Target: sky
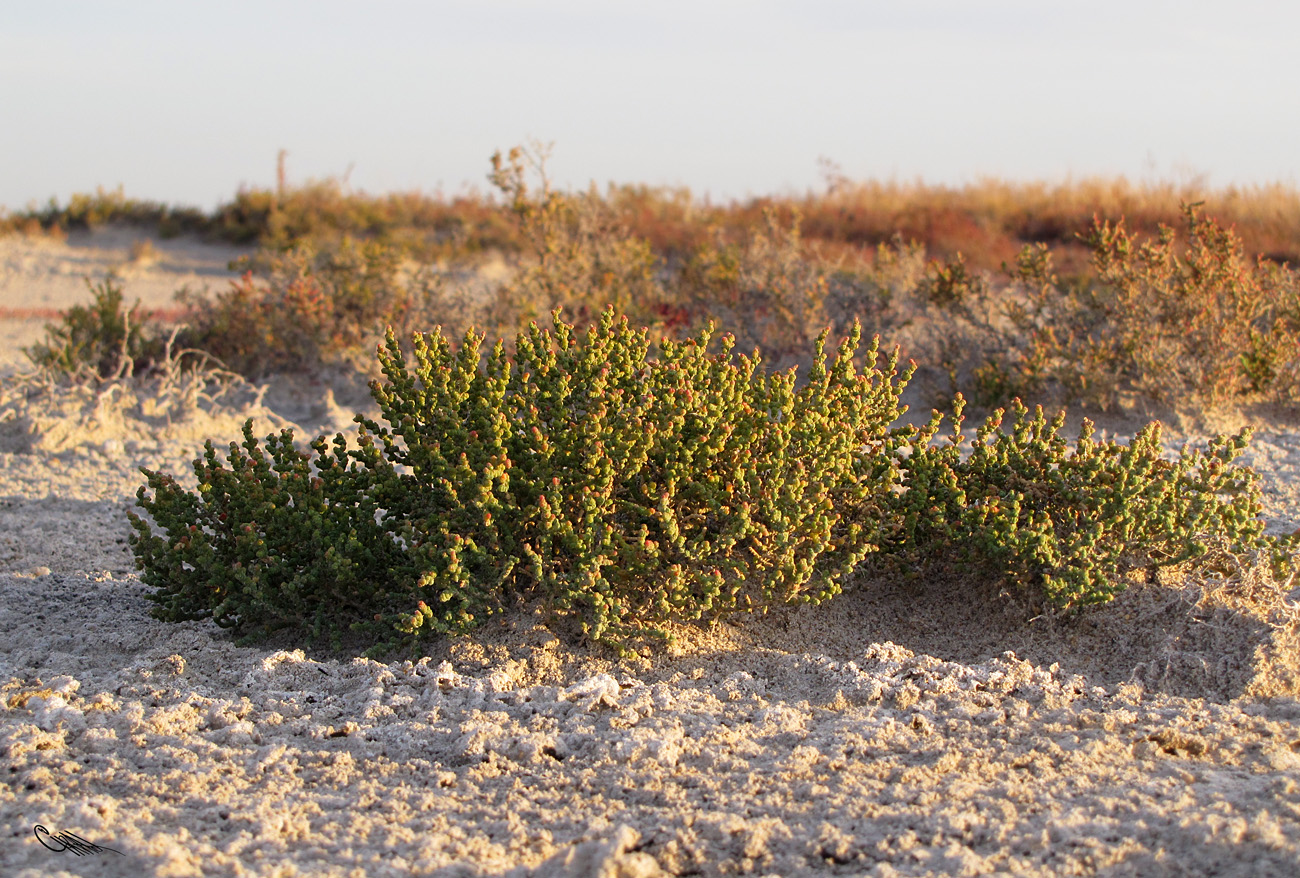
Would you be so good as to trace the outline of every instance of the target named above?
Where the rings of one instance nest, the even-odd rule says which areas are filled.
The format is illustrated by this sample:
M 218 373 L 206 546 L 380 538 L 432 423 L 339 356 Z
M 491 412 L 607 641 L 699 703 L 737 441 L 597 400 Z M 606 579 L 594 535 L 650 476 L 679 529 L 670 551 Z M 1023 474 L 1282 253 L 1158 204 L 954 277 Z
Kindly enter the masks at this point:
M 1295 183 L 1300 173 L 1300 4 L 1238 0 L 1234 3 L 1040 0 L 748 0 L 535 0 L 403 0 L 191 3 L 120 0 L 0 0 L 0 205 L 12 210 L 119 184 L 129 196 L 210 209 L 244 187 L 272 187 L 282 148 L 290 184 L 335 177 L 356 191 L 486 192 L 491 153 L 525 143 L 550 144 L 549 176 L 561 187 L 631 183 L 680 187 L 717 201 L 824 189 L 826 159 L 848 178 L 960 184 L 986 177 L 1054 182 L 1100 175 L 1223 185 Z

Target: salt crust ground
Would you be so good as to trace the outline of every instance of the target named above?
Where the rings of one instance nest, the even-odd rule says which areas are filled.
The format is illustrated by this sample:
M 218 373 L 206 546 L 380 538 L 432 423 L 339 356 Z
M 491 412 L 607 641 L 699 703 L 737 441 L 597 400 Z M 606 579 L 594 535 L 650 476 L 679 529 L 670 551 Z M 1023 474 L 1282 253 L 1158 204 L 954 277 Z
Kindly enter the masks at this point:
M 239 649 L 212 623 L 165 624 L 148 618 L 147 590 L 132 572 L 124 514 L 141 480 L 138 465 L 182 473 L 204 437 L 228 443 L 244 414 L 256 417 L 262 433 L 291 421 L 307 435 L 340 429 L 364 399 L 323 379 L 194 409 L 126 400 L 0 401 L 0 875 L 550 875 L 1293 875 L 1300 871 L 1300 682 L 1297 592 L 1242 560 L 1223 557 L 1212 571 L 1134 586 L 1111 606 L 1074 620 L 1034 618 L 1020 605 L 963 580 L 905 586 L 887 577 L 862 577 L 836 602 L 705 629 L 685 629 L 672 652 L 624 663 L 558 640 L 522 607 L 475 638 L 442 643 L 430 656 L 384 664 L 276 644 Z M 1250 460 L 1266 475 L 1266 515 L 1277 531 L 1296 527 L 1300 431 L 1281 425 L 1258 436 Z M 44 849 L 32 834 L 36 824 L 118 850 L 80 857 Z M 31 326 L 11 327 L 7 337 L 33 341 Z M 63 245 L 44 245 L 57 266 Z

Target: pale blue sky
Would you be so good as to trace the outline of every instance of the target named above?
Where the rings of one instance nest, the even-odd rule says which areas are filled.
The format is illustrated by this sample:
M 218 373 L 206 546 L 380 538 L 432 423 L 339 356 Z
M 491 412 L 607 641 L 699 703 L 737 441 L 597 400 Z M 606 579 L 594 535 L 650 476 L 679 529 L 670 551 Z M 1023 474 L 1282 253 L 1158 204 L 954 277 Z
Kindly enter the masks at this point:
M 830 157 L 849 177 L 961 182 L 983 176 L 1055 180 L 1099 174 L 1171 180 L 1204 173 L 1212 185 L 1297 180 L 1300 157 L 1300 4 L 1238 0 L 1234 3 L 995 0 L 735 2 L 731 0 L 402 2 L 398 0 L 218 3 L 0 0 L 0 168 L 0 204 L 11 208 L 121 183 L 129 195 L 209 208 L 244 186 L 272 186 L 277 151 L 286 148 L 291 181 L 350 173 L 350 185 L 367 191 L 484 189 L 490 153 L 530 139 L 553 142 L 552 176 L 564 186 L 616 181 L 685 186 L 718 199 L 821 188 L 818 157 Z

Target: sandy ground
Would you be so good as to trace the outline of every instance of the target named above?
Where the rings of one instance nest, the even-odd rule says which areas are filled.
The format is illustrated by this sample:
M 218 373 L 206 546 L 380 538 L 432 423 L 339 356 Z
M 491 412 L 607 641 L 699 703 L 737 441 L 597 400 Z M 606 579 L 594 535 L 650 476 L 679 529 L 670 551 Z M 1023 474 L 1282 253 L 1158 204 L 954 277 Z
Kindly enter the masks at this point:
M 126 516 L 145 466 L 182 474 L 205 436 L 227 444 L 249 414 L 263 432 L 290 422 L 308 435 L 345 428 L 362 397 L 324 379 L 234 392 L 197 408 L 140 399 L 30 399 L 10 391 L 0 402 L 0 875 L 345 876 L 964 875 L 1300 875 L 1300 593 L 1241 559 L 1224 558 L 1203 574 L 1134 585 L 1110 606 L 1072 619 L 1043 618 L 971 581 L 904 583 L 862 576 L 834 603 L 683 632 L 671 653 L 624 663 L 555 639 L 525 607 L 474 638 L 450 641 L 417 661 L 378 662 L 300 650 L 288 642 L 239 649 L 214 624 L 155 622 L 126 544 Z M 66 307 L 86 298 L 79 274 L 122 263 L 135 235 L 113 232 L 64 244 L 0 238 L 0 308 Z M 154 243 L 165 256 L 126 276 L 127 296 L 164 307 L 177 285 L 220 278 L 233 251 L 184 241 Z M 1263 424 L 1250 457 L 1266 478 L 1267 518 L 1278 532 L 1300 525 L 1300 429 Z M 20 346 L 40 338 L 40 320 L 0 318 L 0 362 L 21 368 Z

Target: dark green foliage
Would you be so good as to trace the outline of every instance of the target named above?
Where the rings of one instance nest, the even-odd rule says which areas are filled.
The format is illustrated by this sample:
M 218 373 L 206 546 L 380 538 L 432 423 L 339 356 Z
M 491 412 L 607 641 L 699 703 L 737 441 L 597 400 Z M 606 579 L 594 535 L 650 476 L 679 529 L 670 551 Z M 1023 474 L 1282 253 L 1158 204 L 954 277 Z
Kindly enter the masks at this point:
M 1231 551 L 1269 550 L 1277 564 L 1285 564 L 1292 541 L 1267 538 L 1263 534 L 1256 472 L 1232 463 L 1247 445 L 1250 431 L 1212 441 L 1206 453 L 1186 448 L 1172 461 L 1163 456 L 1158 422 L 1147 426 L 1128 445 L 1093 440 L 1093 426 L 1087 420 L 1072 450 L 1060 435 L 1064 414 L 1048 421 L 1040 407 L 1032 414 L 1017 399 L 1009 432 L 1002 429 L 1003 411 L 999 409 L 980 429 L 964 460 L 957 434 L 941 445 L 931 445 L 927 435 L 909 459 L 909 491 L 899 498 L 905 533 L 893 549 L 922 562 L 954 558 L 989 569 L 1019 583 L 1040 586 L 1050 603 L 1065 608 L 1107 601 L 1122 587 L 1126 571 L 1180 563 L 1202 557 L 1213 542 L 1225 542 Z
M 244 444 L 231 443 L 228 463 L 219 460 L 212 443 L 207 443 L 204 457 L 193 461 L 199 492 L 188 492 L 170 476 L 145 470 L 152 497 L 141 487 L 137 501 L 166 536 L 156 536 L 143 518 L 131 513 L 133 550 L 146 583 L 156 588 L 154 616 L 170 622 L 212 617 L 219 625 L 265 634 L 287 626 L 308 626 L 313 638 L 326 633 L 336 638 L 344 625 L 384 638 L 400 620 L 401 588 L 412 575 L 400 546 L 376 523 L 377 505 L 367 472 L 349 464 L 345 442 L 337 437 L 332 448 L 322 438 L 313 443 L 315 458 L 295 449 L 290 430 L 268 437 L 264 451 L 252 434 L 251 420 L 244 427 Z M 444 630 L 456 629 L 454 610 L 443 614 Z

